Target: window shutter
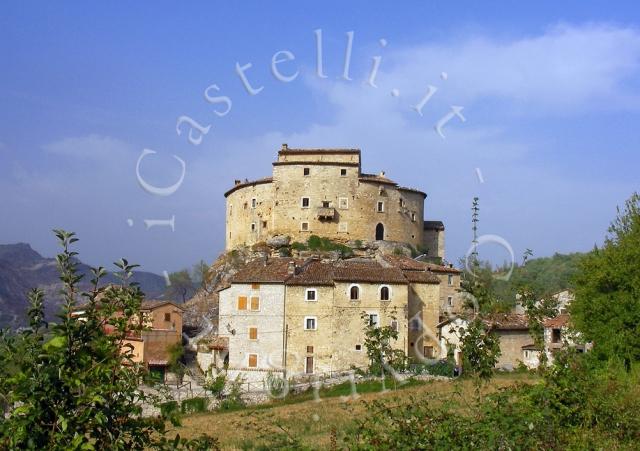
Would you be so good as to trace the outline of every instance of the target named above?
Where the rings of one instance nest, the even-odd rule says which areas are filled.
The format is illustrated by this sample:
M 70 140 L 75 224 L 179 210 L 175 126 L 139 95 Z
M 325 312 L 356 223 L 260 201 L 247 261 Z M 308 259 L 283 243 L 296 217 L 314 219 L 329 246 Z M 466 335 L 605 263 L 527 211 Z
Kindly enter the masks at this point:
M 251 310 L 257 311 L 260 307 L 259 306 L 259 297 L 251 297 Z
M 257 367 L 257 354 L 249 354 L 249 367 L 253 368 Z
M 249 330 L 249 339 L 253 340 L 257 340 L 258 334 L 257 328 L 255 327 L 251 327 Z
M 239 297 L 238 298 L 238 310 L 246 310 L 247 308 L 247 297 L 245 296 L 241 296 Z

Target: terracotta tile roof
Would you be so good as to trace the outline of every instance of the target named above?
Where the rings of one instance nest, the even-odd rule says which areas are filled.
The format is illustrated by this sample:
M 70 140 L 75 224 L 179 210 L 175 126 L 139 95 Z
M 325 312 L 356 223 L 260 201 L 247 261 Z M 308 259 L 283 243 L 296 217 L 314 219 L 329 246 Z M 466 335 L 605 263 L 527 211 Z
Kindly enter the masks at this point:
M 561 328 L 567 326 L 569 322 L 570 318 L 569 314 L 561 314 L 553 318 L 545 320 L 544 325 L 545 328 Z
M 434 274 L 427 271 L 402 271 L 403 275 L 409 282 L 414 283 L 440 284 L 439 278 Z
M 386 255 L 382 258 L 390 264 L 403 270 L 410 270 L 423 271 L 426 269 L 436 273 L 457 274 L 462 272 L 456 268 L 448 266 L 419 261 L 406 256 Z
M 222 350 L 227 350 L 229 345 L 229 338 L 227 337 L 223 337 L 215 336 L 210 339 L 208 345 L 209 349 Z
M 231 278 L 231 283 L 284 283 L 290 277 L 289 268 L 291 262 L 299 266 L 303 261 L 290 258 L 272 258 L 267 260 L 259 259 L 249 262 Z
M 493 329 L 498 330 L 528 330 L 529 328 L 527 316 L 522 314 L 508 313 L 497 313 L 489 316 L 484 319 L 485 324 L 486 324 Z
M 283 148 L 277 153 L 282 154 L 315 154 L 319 153 L 324 154 L 342 154 L 347 153 L 352 154 L 354 153 L 359 154 L 361 153 L 360 149 L 346 148 L 289 148 L 288 146 Z
M 273 181 L 273 177 L 263 177 L 265 178 L 258 179 L 251 181 L 246 181 L 235 185 L 230 189 L 224 193 L 224 197 L 226 197 L 238 189 L 249 186 L 261 184 L 270 183 Z
M 298 268 L 295 275 L 291 276 L 287 281 L 287 285 L 322 285 L 326 286 L 333 285 L 333 267 L 331 264 L 319 261 L 310 261 Z
M 373 182 L 377 182 L 397 186 L 397 183 L 383 175 L 363 173 L 361 173 L 359 179 L 362 181 L 369 182 L 367 181 Z
M 184 311 L 185 307 L 170 301 L 156 300 L 150 300 L 146 301 L 142 301 L 140 309 L 143 310 L 153 310 L 159 307 L 163 306 L 167 304 L 170 304 L 179 309 Z
M 249 262 L 231 278 L 231 283 L 280 283 L 294 286 L 303 285 L 309 286 L 320 285 L 329 286 L 337 282 L 362 282 L 399 284 L 416 283 L 424 283 L 435 284 L 440 283 L 435 271 L 428 271 L 433 266 L 440 271 L 450 273 L 459 271 L 454 269 L 441 267 L 421 262 L 417 262 L 409 258 L 394 257 L 391 261 L 385 258 L 381 263 L 373 259 L 359 258 L 331 262 L 314 259 L 303 261 L 299 259 L 278 257 L 265 260 L 260 259 Z M 291 263 L 295 264 L 295 272 L 291 272 Z
M 407 280 L 400 269 L 396 267 L 385 267 L 379 263 L 373 260 L 367 263 L 359 261 L 352 262 L 348 260 L 338 262 L 334 267 L 333 281 L 388 283 L 407 284 Z
M 423 230 L 441 230 L 439 231 L 446 230 L 442 221 L 424 221 L 423 228 Z

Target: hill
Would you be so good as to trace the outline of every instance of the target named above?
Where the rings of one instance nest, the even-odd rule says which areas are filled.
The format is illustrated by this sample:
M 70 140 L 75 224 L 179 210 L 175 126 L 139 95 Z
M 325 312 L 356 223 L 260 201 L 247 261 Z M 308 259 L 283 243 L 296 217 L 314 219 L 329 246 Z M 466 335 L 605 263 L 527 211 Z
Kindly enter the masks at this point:
M 580 261 L 586 254 L 580 253 L 561 254 L 557 253 L 550 257 L 531 259 L 524 265 L 518 265 L 514 267 L 512 275 L 508 281 L 500 280 L 494 280 L 493 289 L 497 298 L 507 302 L 514 300 L 518 287 L 524 284 L 530 286 L 539 296 L 545 296 L 569 288 L 573 288 L 573 278 L 577 274 Z M 504 275 L 505 270 L 499 270 L 493 275 Z
M 25 325 L 27 305 L 27 293 L 31 288 L 40 287 L 47 293 L 45 308 L 47 319 L 53 319 L 59 310 L 60 300 L 57 293 L 61 286 L 55 259 L 43 257 L 26 243 L 0 245 L 0 327 L 19 327 Z M 165 288 L 164 278 L 152 273 L 139 271 L 134 273 L 133 281 L 138 282 L 148 298 L 158 298 L 162 296 Z M 79 273 L 85 275 L 80 285 L 81 289 L 88 289 L 90 278 L 90 266 L 80 262 L 78 266 Z M 117 282 L 116 276 L 110 272 L 103 280 L 104 285 Z

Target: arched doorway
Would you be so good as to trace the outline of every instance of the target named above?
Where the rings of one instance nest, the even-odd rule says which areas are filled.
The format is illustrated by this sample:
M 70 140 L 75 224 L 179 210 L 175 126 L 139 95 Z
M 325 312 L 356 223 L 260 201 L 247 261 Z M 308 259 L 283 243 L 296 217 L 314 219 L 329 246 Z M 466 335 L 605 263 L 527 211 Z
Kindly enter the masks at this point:
M 384 226 L 382 223 L 378 223 L 376 227 L 375 238 L 377 240 L 383 240 L 384 238 Z

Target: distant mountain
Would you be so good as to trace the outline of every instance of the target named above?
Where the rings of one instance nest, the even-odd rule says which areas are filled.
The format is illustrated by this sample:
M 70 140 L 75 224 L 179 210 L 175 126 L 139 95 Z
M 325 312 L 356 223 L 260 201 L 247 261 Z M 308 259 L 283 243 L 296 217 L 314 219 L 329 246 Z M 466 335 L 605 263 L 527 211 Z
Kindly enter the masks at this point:
M 59 310 L 61 300 L 58 294 L 61 285 L 55 259 L 43 257 L 26 243 L 0 245 L 0 327 L 18 327 L 26 324 L 26 312 L 28 307 L 27 294 L 30 289 L 38 287 L 46 292 L 45 311 L 48 319 L 52 319 Z M 165 289 L 165 281 L 163 277 L 149 272 L 137 271 L 131 279 L 139 284 L 149 300 L 161 298 Z M 90 285 L 91 274 L 89 266 L 80 262 L 78 266 L 79 272 L 85 275 L 79 287 L 84 290 L 88 289 Z M 105 285 L 118 282 L 116 276 L 110 273 L 101 282 Z

